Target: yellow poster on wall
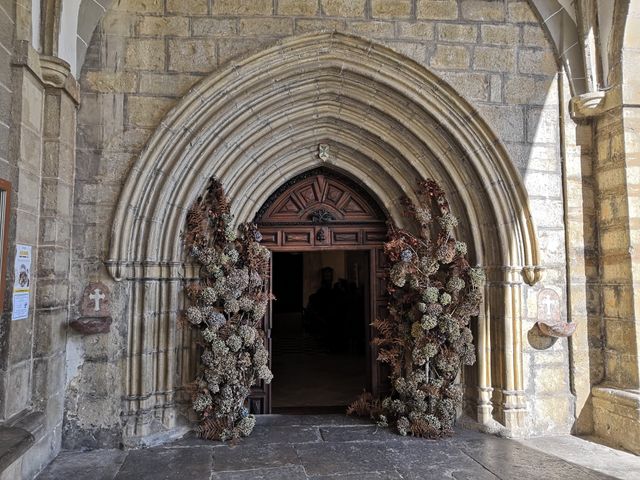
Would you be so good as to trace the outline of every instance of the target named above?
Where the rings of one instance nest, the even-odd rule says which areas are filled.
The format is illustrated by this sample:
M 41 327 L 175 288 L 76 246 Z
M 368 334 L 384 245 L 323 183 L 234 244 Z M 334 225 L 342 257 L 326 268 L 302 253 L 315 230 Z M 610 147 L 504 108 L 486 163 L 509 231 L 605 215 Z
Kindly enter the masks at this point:
M 16 252 L 14 268 L 15 268 L 13 295 L 13 301 L 12 320 L 19 320 L 28 318 L 31 286 L 31 269 L 32 247 L 27 245 L 16 245 Z

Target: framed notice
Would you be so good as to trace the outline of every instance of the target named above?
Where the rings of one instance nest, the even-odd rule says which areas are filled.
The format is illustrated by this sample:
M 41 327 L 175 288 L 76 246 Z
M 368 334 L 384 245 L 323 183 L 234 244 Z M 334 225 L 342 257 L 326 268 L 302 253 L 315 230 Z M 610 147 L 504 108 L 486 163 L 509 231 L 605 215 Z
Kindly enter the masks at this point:
M 13 295 L 13 303 L 12 320 L 19 320 L 28 318 L 29 312 L 30 295 L 31 289 L 31 269 L 32 247 L 25 245 L 16 245 L 15 268 Z

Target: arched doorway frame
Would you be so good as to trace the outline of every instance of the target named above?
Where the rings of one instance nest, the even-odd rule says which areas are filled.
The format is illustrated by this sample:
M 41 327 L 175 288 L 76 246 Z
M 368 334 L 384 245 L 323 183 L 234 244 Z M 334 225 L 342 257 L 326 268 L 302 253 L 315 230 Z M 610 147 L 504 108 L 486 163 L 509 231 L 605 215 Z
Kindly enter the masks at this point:
M 106 264 L 114 280 L 127 282 L 128 350 L 125 365 L 124 442 L 135 444 L 181 426 L 176 404 L 182 384 L 193 376 L 189 366 L 190 340 L 176 330 L 175 319 L 182 307 L 182 281 L 198 276 L 191 266 L 184 265 L 181 238 L 186 212 L 212 174 L 221 178 L 232 202 L 232 212 L 238 222 L 251 220 L 275 187 L 306 170 L 326 163 L 362 181 L 402 227 L 400 197 L 412 196 L 417 178 L 436 178 L 448 193 L 454 211 L 463 217 L 462 224 L 469 227 L 459 235 L 469 240 L 472 256 L 487 272 L 486 300 L 478 327 L 477 416 L 481 424 L 497 420 L 516 436 L 525 423 L 526 411 L 522 364 L 521 306 L 523 282 L 531 285 L 540 279 L 539 248 L 524 186 L 503 145 L 477 111 L 435 74 L 390 49 L 360 38 L 334 33 L 320 33 L 291 38 L 261 53 L 234 64 L 196 85 L 165 118 L 133 167 L 123 189 L 115 213 L 109 257 Z M 327 160 L 318 157 L 318 144 L 328 145 L 332 153 Z
M 365 347 L 367 387 L 375 395 L 381 394 L 384 383 L 383 372 L 377 360 L 377 351 L 370 345 L 374 334 L 370 325 L 375 318 L 386 314 L 387 301 L 386 286 L 386 265 L 383 248 L 387 236 L 389 217 L 371 193 L 356 180 L 331 169 L 320 167 L 302 173 L 279 187 L 266 201 L 253 219 L 262 235 L 262 244 L 274 252 L 360 251 L 369 253 L 369 265 L 368 291 L 365 295 L 368 301 L 365 310 Z M 269 414 L 271 410 L 271 385 L 260 384 L 253 389 L 251 401 L 253 411 Z M 263 324 L 270 353 L 272 349 L 270 332 L 274 323 L 270 307 Z

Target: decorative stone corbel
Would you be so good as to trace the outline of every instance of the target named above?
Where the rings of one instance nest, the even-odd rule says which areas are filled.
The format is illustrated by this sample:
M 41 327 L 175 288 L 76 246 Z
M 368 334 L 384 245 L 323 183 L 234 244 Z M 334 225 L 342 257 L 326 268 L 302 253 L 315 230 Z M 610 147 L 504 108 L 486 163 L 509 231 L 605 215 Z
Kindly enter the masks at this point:
M 522 268 L 522 275 L 526 284 L 532 286 L 539 282 L 543 276 L 544 268 L 539 266 L 526 266 Z
M 590 92 L 575 96 L 570 101 L 569 108 L 571 117 L 576 121 L 587 120 L 600 116 L 615 106 L 614 96 L 611 89 L 606 91 L 600 91 Z
M 80 90 L 77 82 L 71 73 L 70 66 L 67 62 L 57 57 L 44 55 L 40 55 L 39 60 L 41 73 L 43 82 L 46 86 L 65 90 L 77 105 L 80 99 Z

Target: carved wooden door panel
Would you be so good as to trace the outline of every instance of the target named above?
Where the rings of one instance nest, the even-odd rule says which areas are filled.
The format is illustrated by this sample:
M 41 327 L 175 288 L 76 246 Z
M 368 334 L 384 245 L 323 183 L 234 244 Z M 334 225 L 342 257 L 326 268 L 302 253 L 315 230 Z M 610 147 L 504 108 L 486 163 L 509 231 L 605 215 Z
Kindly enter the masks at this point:
M 260 379 L 259 383 L 253 386 L 251 392 L 249 399 L 249 409 L 251 414 L 266 414 L 271 412 L 271 386 Z M 265 316 L 263 317 L 261 327 L 265 336 L 265 345 L 269 353 L 269 368 L 271 368 L 272 338 L 271 340 L 272 322 L 272 302 L 269 302 Z M 265 288 L 267 292 L 272 293 L 272 271 L 273 273 L 272 263 L 270 263 L 269 274 Z
M 278 189 L 260 209 L 255 219 L 263 238 L 261 243 L 273 252 L 282 251 L 300 252 L 322 250 L 357 250 L 369 253 L 369 300 L 367 313 L 369 325 L 377 316 L 386 314 L 386 282 L 385 271 L 386 265 L 382 248 L 387 236 L 387 217 L 369 193 L 354 181 L 327 169 L 316 169 L 293 179 Z M 376 360 L 377 352 L 369 345 L 374 332 L 370 326 L 367 331 L 368 386 L 375 394 L 384 391 L 384 384 L 381 379 L 386 378 Z M 250 400 L 251 410 L 255 413 L 271 413 L 270 385 L 259 385 L 254 387 Z M 263 324 L 268 349 L 271 357 L 272 306 L 270 305 Z

